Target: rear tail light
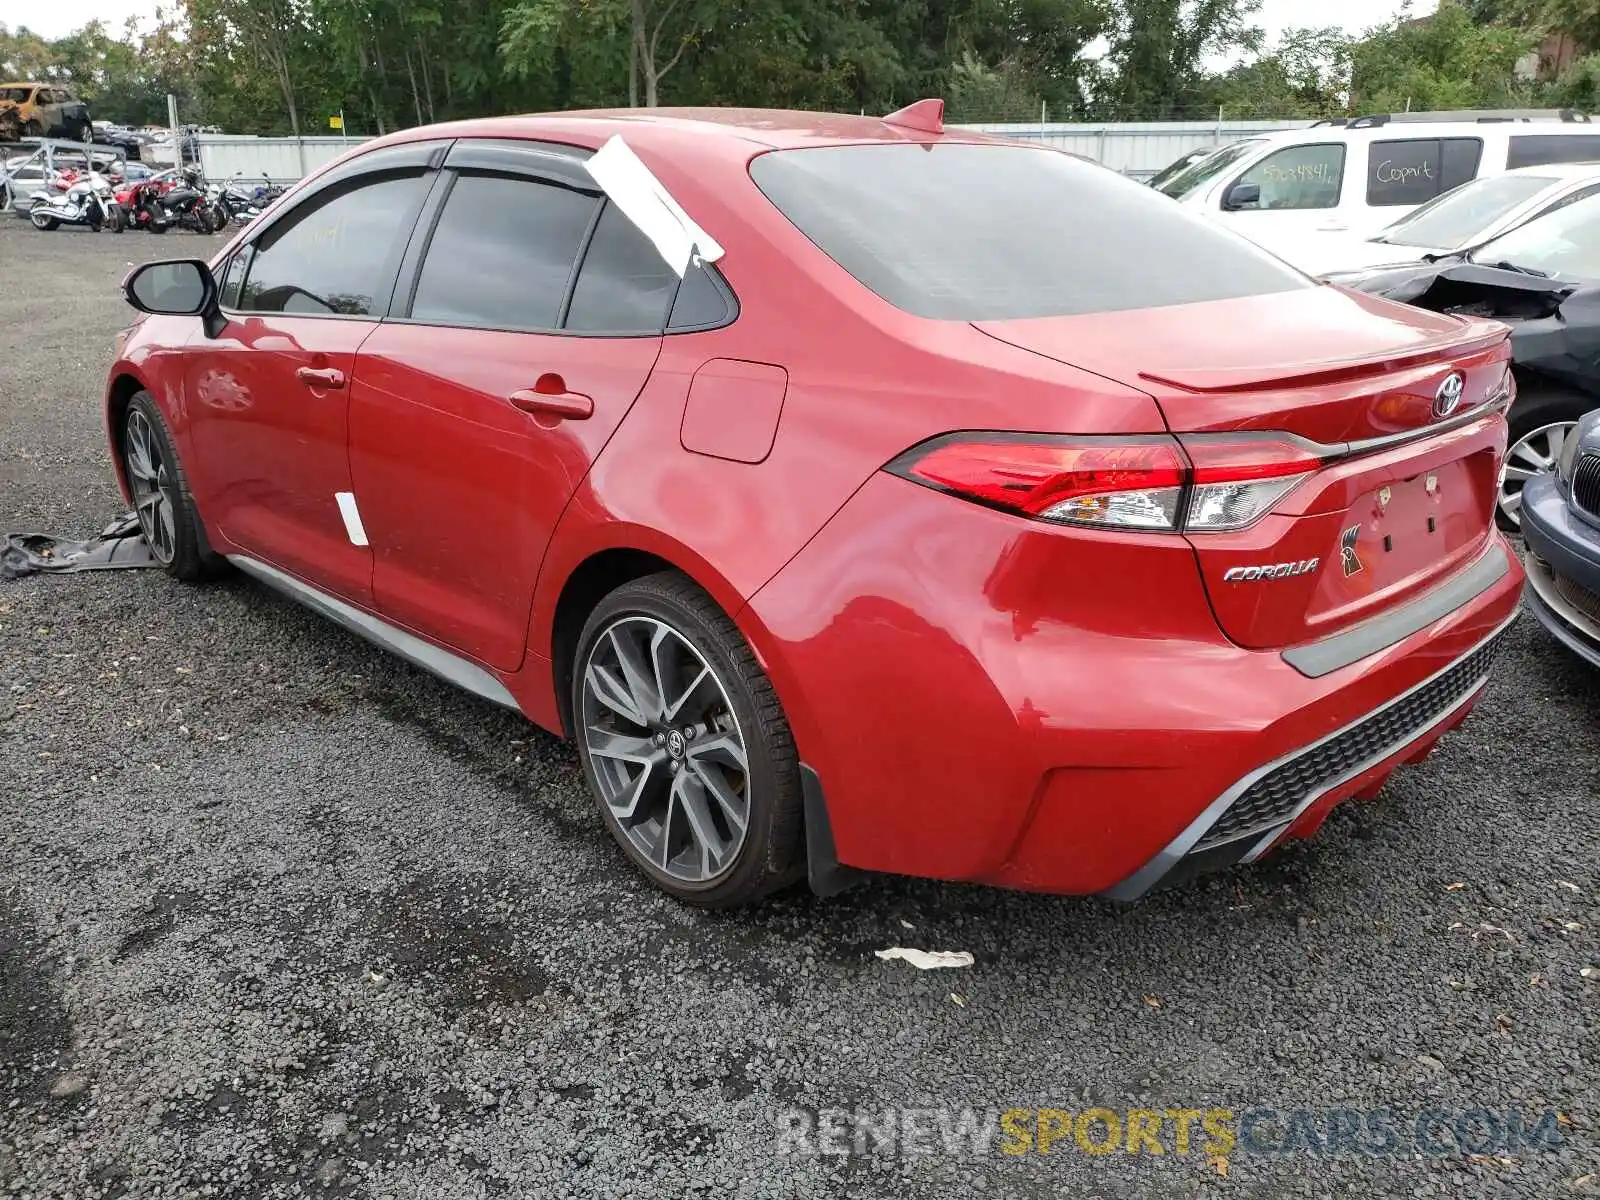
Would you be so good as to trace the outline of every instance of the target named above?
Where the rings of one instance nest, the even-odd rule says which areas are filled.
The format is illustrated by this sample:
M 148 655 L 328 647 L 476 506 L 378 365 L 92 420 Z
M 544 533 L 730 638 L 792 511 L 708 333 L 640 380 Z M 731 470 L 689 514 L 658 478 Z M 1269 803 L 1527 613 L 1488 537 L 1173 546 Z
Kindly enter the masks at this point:
M 1211 532 L 1246 528 L 1265 514 L 1324 461 L 1307 444 L 1285 434 L 1196 435 L 1107 438 L 1005 433 L 964 433 L 943 436 L 909 450 L 886 469 L 911 481 L 994 508 L 1054 523 L 1129 530 Z

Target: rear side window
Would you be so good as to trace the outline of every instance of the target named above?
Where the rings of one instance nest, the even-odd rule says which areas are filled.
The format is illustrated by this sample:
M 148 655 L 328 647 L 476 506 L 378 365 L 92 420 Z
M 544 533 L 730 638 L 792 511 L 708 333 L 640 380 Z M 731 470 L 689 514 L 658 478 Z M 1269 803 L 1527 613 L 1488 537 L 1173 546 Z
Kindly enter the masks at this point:
M 838 146 L 768 152 L 755 159 L 750 169 L 755 183 L 785 216 L 849 274 L 891 304 L 917 316 L 952 320 L 997 320 L 1135 309 L 1225 299 L 1313 286 L 1304 276 L 1200 216 L 1188 213 L 1158 192 L 1065 154 L 1031 147 L 939 143 Z
M 1544 136 L 1513 136 L 1509 141 L 1507 169 L 1527 166 L 1600 160 L 1600 134 L 1561 134 Z
M 238 310 L 313 315 L 382 315 L 403 245 L 402 230 L 409 232 L 426 191 L 427 181 L 419 172 L 364 181 L 311 198 L 276 223 L 258 240 L 238 302 Z
M 1289 147 L 1270 155 L 1245 172 L 1235 183 L 1260 186 L 1260 200 L 1253 207 L 1260 210 L 1307 210 L 1336 208 L 1339 204 L 1343 180 L 1346 150 L 1342 142 Z
M 564 328 L 579 332 L 604 333 L 660 333 L 680 280 L 653 245 L 615 205 L 607 203 L 582 261 Z
M 1482 150 L 1481 140 L 1472 138 L 1435 139 L 1374 140 L 1369 149 L 1366 197 L 1370 206 L 1416 206 L 1475 178 Z
M 596 196 L 557 185 L 519 177 L 485 174 L 461 174 L 445 202 L 418 277 L 410 313 L 412 320 L 438 324 L 546 332 L 557 328 L 571 275 L 599 204 Z

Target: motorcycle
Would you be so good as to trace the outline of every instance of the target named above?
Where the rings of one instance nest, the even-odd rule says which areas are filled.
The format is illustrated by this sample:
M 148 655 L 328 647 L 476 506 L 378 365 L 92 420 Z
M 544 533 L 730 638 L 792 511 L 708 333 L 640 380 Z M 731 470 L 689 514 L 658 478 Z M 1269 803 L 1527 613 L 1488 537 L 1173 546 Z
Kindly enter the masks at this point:
M 107 227 L 119 234 L 125 227 L 125 214 L 117 202 L 109 181 L 97 172 L 90 170 L 83 173 L 61 194 L 40 193 L 35 196 L 28 215 L 35 228 L 44 231 L 52 231 L 62 224 L 83 225 L 95 231 Z
M 184 171 L 177 180 L 160 182 L 149 180 L 134 184 L 126 194 L 133 226 L 154 233 L 162 233 L 174 226 L 208 234 L 220 231 L 228 221 L 211 202 L 200 186 L 197 172 L 190 169 Z

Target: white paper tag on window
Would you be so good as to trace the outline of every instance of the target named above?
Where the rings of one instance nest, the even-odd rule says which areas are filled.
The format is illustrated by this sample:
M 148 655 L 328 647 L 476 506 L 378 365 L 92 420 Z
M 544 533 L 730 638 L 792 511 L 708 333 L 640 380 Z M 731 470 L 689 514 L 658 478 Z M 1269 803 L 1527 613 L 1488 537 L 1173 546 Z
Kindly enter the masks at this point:
M 608 197 L 652 243 L 670 267 L 682 278 L 696 256 L 708 264 L 723 256 L 723 248 L 704 230 L 695 223 L 620 136 L 613 136 L 584 165 Z

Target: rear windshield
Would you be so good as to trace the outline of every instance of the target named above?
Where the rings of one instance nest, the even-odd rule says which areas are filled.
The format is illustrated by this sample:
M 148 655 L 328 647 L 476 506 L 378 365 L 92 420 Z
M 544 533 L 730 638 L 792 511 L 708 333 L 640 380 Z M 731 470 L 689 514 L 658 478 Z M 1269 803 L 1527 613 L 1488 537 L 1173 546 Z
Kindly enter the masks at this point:
M 1019 146 L 938 143 L 854 145 L 780 151 L 759 156 L 750 169 L 759 188 L 805 235 L 853 277 L 897 308 L 921 317 L 966 321 L 1015 319 L 1151 308 L 1315 287 L 1308 278 L 1242 239 L 1114 172 L 1053 151 Z
M 1558 181 L 1551 177 L 1523 175 L 1501 175 L 1474 181 L 1432 200 L 1385 230 L 1377 240 L 1398 245 L 1454 250 L 1480 240 L 1482 232 L 1516 207 L 1523 204 Z

